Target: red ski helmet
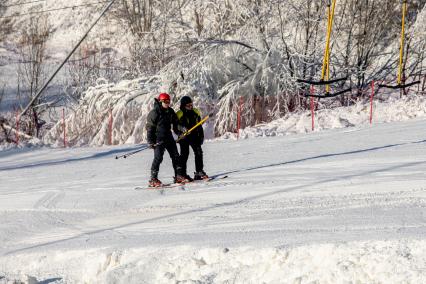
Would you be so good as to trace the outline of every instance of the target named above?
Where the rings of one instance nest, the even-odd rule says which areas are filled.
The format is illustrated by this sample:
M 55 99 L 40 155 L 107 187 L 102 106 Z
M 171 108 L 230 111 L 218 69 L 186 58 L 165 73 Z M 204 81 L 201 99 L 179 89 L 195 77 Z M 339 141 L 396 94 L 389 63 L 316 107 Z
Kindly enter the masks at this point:
M 158 100 L 161 101 L 167 100 L 170 101 L 170 95 L 166 93 L 160 93 L 159 97 L 158 95 Z

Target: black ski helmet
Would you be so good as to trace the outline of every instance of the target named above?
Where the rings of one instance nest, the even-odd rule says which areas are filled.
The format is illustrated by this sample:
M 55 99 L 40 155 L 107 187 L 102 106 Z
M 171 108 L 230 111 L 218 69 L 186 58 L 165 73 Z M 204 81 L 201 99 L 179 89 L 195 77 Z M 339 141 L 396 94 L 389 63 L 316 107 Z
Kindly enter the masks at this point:
M 188 104 L 191 103 L 192 103 L 192 99 L 188 96 L 183 96 L 180 101 L 180 106 L 183 107 Z

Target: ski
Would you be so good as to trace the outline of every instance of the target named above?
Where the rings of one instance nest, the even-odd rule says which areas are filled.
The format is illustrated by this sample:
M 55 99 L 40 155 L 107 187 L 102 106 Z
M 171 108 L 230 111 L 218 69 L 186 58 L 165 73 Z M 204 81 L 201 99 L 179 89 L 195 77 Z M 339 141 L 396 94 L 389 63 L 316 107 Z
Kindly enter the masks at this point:
M 227 175 L 222 176 L 220 175 L 216 175 L 204 180 L 196 180 L 191 182 L 185 183 L 167 183 L 162 185 L 158 187 L 142 186 L 138 186 L 133 189 L 138 190 L 153 190 L 153 191 L 157 190 L 161 191 L 165 189 L 172 188 L 177 188 L 181 190 L 185 190 L 185 186 L 189 185 L 195 185 L 201 183 L 224 179 L 228 177 Z
M 138 190 L 158 190 L 170 188 L 183 188 L 184 184 L 172 183 L 168 183 L 166 184 L 162 184 L 162 185 L 157 187 L 153 187 L 148 185 L 149 186 L 137 186 L 133 189 Z
M 208 182 L 216 180 L 224 179 L 228 177 L 228 175 L 221 176 L 219 175 L 215 175 L 217 176 L 213 176 L 208 178 L 204 180 L 195 180 L 192 182 L 187 183 L 184 185 L 187 185 L 197 183 L 204 182 Z
M 215 181 L 221 180 L 229 177 L 226 175 L 222 176 L 218 175 L 217 176 L 213 176 L 208 178 L 204 180 L 194 180 L 194 181 L 183 184 L 184 190 L 187 186 L 190 187 L 198 185 L 205 183 L 209 183 Z

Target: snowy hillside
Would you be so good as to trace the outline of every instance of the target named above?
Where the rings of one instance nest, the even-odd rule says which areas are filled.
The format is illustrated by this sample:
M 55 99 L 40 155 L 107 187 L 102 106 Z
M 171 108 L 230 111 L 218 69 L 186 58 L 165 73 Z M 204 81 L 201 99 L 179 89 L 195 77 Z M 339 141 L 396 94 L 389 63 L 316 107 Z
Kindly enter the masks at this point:
M 209 174 L 229 177 L 207 183 L 189 184 L 182 188 L 169 188 L 162 192 L 154 190 L 134 190 L 135 186 L 145 185 L 148 179 L 152 152 L 146 151 L 127 159 L 114 159 L 115 155 L 137 148 L 133 146 L 100 147 L 64 149 L 41 148 L 32 150 L 16 149 L 0 152 L 0 200 L 0 284 L 18 281 L 25 283 L 412 283 L 426 283 L 426 176 L 426 120 L 376 124 L 371 127 L 349 128 L 288 136 L 216 141 L 205 144 L 206 170 Z M 168 158 L 162 165 L 159 178 L 166 182 L 171 180 L 172 168 Z M 193 170 L 193 161 L 190 157 L 189 172 Z
M 283 0 L 277 1 L 218 0 L 214 1 L 140 1 L 116 1 L 109 12 L 91 32 L 72 58 L 59 73 L 41 99 L 41 103 L 64 106 L 72 112 L 89 89 L 96 86 L 97 80 L 103 77 L 110 83 L 128 79 L 160 77 L 156 88 L 164 88 L 173 92 L 178 97 L 190 94 L 197 98 L 205 109 L 215 109 L 221 123 L 216 123 L 214 131 L 221 134 L 234 129 L 235 117 L 225 108 L 232 108 L 240 96 L 246 97 L 245 124 L 252 126 L 259 122 L 268 122 L 291 112 L 306 109 L 303 101 L 298 96 L 303 86 L 297 83 L 297 79 L 318 79 L 321 73 L 326 35 L 326 1 Z M 38 80 L 44 82 L 87 29 L 107 3 L 87 0 L 70 1 L 28 1 L 8 0 L 4 8 L 0 9 L 0 17 L 11 21 L 10 31 L 0 41 L 0 93 L 5 85 L 5 97 L 0 105 L 0 110 L 9 111 L 26 105 L 28 88 L 23 71 L 18 75 L 18 69 L 33 61 L 23 56 L 21 48 L 26 45 L 21 36 L 28 29 L 26 25 L 38 18 L 46 17 L 50 29 L 46 41 L 46 49 L 42 67 L 43 73 Z M 339 2 L 336 9 L 335 32 L 332 36 L 332 60 L 331 77 L 349 76 L 349 80 L 336 86 L 336 90 L 353 87 L 353 95 L 358 95 L 367 89 L 372 79 L 395 82 L 399 50 L 400 16 L 401 4 L 380 0 L 363 5 L 359 1 Z M 407 19 L 407 36 L 410 40 L 410 54 L 404 63 L 407 79 L 424 81 L 426 8 L 424 1 L 410 1 Z M 39 111 L 44 120 L 57 122 L 59 117 Z M 335 101 L 335 106 L 353 102 L 347 97 Z M 91 137 L 98 144 L 102 142 L 96 137 Z M 424 91 L 424 84 L 415 90 Z M 120 142 L 124 141 L 129 137 L 121 137 Z M 143 7 L 142 11 L 137 10 L 138 5 Z M 46 125 L 43 134 L 50 129 Z M 362 33 L 363 28 L 370 31 Z
M 22 34 L 35 19 L 46 19 L 50 32 L 46 44 L 46 54 L 43 69 L 45 74 L 42 79 L 43 83 L 60 64 L 85 33 L 93 22 L 99 15 L 107 1 L 99 1 L 81 0 L 71 1 L 61 0 L 31 1 L 9 0 L 5 4 L 4 20 L 10 21 L 12 25 L 11 32 L 6 35 L 4 39 L 0 40 L 0 86 L 6 88 L 6 95 L 0 107 L 0 111 L 9 111 L 27 102 L 17 95 L 19 91 L 25 92 L 25 85 L 17 80 L 22 80 L 22 74 L 18 75 L 19 69 L 25 61 L 21 56 Z M 89 53 L 95 53 L 99 58 L 114 57 L 113 63 L 119 67 L 119 61 L 125 59 L 128 55 L 127 44 L 131 36 L 125 26 L 120 24 L 112 15 L 107 15 L 98 26 L 91 31 L 76 54 L 70 61 L 86 56 L 80 52 L 85 50 Z M 64 90 L 69 84 L 71 71 L 64 67 L 51 84 L 51 88 L 46 91 L 46 95 L 64 96 Z
M 102 9 L 108 1 L 102 1 L 76 0 L 71 2 L 63 0 L 49 1 L 30 1 L 8 0 L 7 3 L 8 7 L 4 16 L 10 18 L 14 25 L 14 32 L 6 38 L 6 42 L 16 42 L 19 36 L 21 28 L 33 17 L 47 17 L 52 31 L 48 44 L 49 58 L 59 60 L 63 59 L 70 49 L 82 36 L 100 13 Z M 112 22 L 112 17 L 106 17 L 102 24 L 96 27 L 86 40 L 85 44 L 111 45 L 118 51 L 124 51 L 125 47 L 124 45 L 127 34 L 124 29 L 124 27 Z

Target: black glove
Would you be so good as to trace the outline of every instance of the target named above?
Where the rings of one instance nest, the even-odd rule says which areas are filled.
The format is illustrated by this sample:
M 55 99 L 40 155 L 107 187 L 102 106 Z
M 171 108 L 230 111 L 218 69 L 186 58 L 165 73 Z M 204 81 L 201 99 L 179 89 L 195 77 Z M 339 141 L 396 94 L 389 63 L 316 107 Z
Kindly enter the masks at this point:
M 184 133 L 188 130 L 187 129 L 185 126 L 180 125 L 179 124 L 178 129 L 180 132 L 181 133 L 183 134 Z

